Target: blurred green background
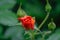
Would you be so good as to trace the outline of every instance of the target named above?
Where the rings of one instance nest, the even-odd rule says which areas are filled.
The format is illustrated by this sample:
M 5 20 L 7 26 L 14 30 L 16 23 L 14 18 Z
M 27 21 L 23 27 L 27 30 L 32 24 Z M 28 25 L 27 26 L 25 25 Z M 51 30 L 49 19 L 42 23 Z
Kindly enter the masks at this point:
M 45 9 L 46 1 L 44 0 L 17 0 L 17 2 L 18 6 L 21 1 L 22 3 L 22 10 L 23 8 L 25 12 L 26 11 L 27 14 L 33 16 L 35 16 L 38 23 L 42 23 L 41 22 L 45 17 L 47 13 L 46 14 Z M 60 20 L 59 22 L 60 18 L 59 16 L 60 14 L 60 7 L 59 9 L 60 5 L 60 0 L 49 0 L 50 5 L 52 6 L 52 10 L 51 10 L 49 19 L 48 19 L 49 21 L 52 17 L 57 25 L 58 27 L 60 24 Z M 17 7 L 17 6 L 16 5 L 16 7 Z
M 24 40 L 23 35 L 22 35 L 23 33 L 22 33 L 22 30 L 24 32 L 24 29 L 21 27 L 20 26 L 16 26 L 17 23 L 18 23 L 18 20 L 17 20 L 17 11 L 20 6 L 20 3 L 22 3 L 22 6 L 21 6 L 23 10 L 29 15 L 36 18 L 36 24 L 37 24 L 37 27 L 43 20 L 44 19 L 47 13 L 45 12 L 45 5 L 46 5 L 46 1 L 45 0 L 0 0 L 0 40 Z M 52 10 L 51 9 L 50 15 L 47 21 L 46 21 L 46 23 L 45 23 L 43 28 L 45 28 L 47 25 L 51 20 L 50 20 L 52 18 L 54 19 L 54 21 L 57 26 L 57 28 L 60 28 L 60 0 L 49 0 L 49 2 L 52 8 Z M 56 40 L 60 40 L 60 39 L 57 39 L 60 38 L 60 29 L 59 29 L 59 31 L 57 31 L 56 33 L 54 33 L 54 35 L 52 35 L 53 37 L 50 38 L 50 39 L 47 40 L 55 40 L 55 39 L 52 38 L 55 37 L 57 35 L 57 37 Z M 55 34 L 57 34 L 55 35 Z M 43 30 L 43 29 L 42 29 Z

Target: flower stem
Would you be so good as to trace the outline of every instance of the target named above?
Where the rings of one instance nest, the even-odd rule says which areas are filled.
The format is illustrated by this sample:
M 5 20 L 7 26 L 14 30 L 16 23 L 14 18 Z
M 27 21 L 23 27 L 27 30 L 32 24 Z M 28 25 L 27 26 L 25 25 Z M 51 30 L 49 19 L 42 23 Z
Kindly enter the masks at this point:
M 29 32 L 31 40 L 36 40 L 34 39 L 34 35 L 33 30 L 30 34 Z
M 39 29 L 40 29 L 47 20 L 49 16 L 50 13 L 48 11 L 47 14 L 45 18 L 39 26 L 38 30 Z
M 32 34 L 31 36 L 31 40 L 34 40 L 34 36 Z
M 42 35 L 42 36 L 41 40 L 45 40 L 45 35 Z

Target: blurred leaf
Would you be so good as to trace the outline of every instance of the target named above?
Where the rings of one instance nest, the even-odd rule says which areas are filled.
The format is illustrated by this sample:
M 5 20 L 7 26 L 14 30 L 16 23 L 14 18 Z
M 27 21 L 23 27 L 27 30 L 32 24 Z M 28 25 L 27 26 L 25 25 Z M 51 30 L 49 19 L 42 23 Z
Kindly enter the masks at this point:
M 17 16 L 12 12 L 6 9 L 9 9 L 13 7 L 16 2 L 14 1 L 16 0 L 0 0 L 0 24 L 11 26 L 13 26 L 17 24 L 18 23 L 17 18 Z M 4 10 L 4 11 L 3 12 L 3 10 Z
M 13 26 L 17 24 L 18 22 L 17 17 L 13 12 L 9 11 L 5 10 L 7 11 L 0 11 L 0 24 L 11 26 Z
M 53 34 L 46 40 L 60 40 L 60 29 L 57 29 L 54 34 Z
M 0 0 L 0 10 L 5 10 L 13 7 L 16 2 L 14 1 L 16 0 Z
M 6 30 L 5 34 L 5 38 L 7 38 L 11 37 L 12 39 L 13 40 L 23 40 L 24 39 L 23 35 L 24 29 L 23 30 L 22 26 L 14 26 L 16 27 L 11 27 Z

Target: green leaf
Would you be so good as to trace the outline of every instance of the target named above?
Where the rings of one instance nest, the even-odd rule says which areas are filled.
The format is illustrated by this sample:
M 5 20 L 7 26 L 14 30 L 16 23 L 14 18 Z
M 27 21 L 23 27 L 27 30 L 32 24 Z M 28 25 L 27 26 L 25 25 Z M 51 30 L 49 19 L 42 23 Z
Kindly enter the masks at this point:
M 58 29 L 54 32 L 55 33 L 51 35 L 47 40 L 60 40 L 60 29 Z
M 11 37 L 12 39 L 13 40 L 23 40 L 24 39 L 23 35 L 24 36 L 23 34 L 24 30 L 22 27 L 23 26 L 14 26 L 16 27 L 11 27 L 6 30 L 4 37 L 7 38 Z
M 9 11 L 5 10 L 7 11 L 0 11 L 0 24 L 11 26 L 13 26 L 17 24 L 18 22 L 17 17 L 13 12 Z
M 16 0 L 0 0 L 0 10 L 5 10 L 13 7 L 16 2 L 14 1 Z

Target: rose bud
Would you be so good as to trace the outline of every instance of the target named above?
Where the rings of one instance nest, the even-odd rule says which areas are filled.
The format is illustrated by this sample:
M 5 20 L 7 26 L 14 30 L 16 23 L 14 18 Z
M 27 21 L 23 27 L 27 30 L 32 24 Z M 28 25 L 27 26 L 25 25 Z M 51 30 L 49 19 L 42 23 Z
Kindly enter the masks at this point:
M 27 30 L 34 30 L 34 28 L 35 20 L 30 16 L 23 16 L 25 17 L 21 17 L 17 19 L 22 22 L 23 27 Z

